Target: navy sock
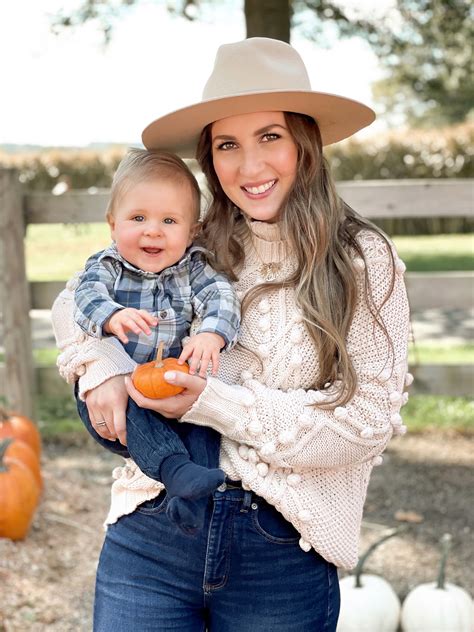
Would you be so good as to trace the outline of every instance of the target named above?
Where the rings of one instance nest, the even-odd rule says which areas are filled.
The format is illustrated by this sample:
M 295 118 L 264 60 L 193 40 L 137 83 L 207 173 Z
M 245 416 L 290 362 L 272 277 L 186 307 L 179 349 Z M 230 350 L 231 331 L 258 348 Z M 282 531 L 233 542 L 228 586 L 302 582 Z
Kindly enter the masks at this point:
M 207 503 L 206 499 L 202 498 L 198 500 L 191 500 L 175 496 L 169 499 L 166 513 L 171 522 L 177 526 L 181 531 L 187 535 L 193 535 L 203 528 Z
M 182 454 L 175 454 L 166 458 L 163 462 L 160 469 L 160 480 L 164 484 L 169 497 L 177 496 L 181 498 L 195 500 L 209 495 L 225 481 L 225 473 L 220 469 L 210 469 L 196 464 L 190 460 L 188 455 Z

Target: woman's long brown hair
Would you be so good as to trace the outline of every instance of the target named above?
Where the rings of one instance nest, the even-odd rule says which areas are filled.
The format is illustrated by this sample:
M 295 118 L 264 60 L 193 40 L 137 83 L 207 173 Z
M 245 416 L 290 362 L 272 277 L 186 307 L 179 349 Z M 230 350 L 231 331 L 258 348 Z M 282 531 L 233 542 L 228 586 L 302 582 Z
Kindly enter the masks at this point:
M 351 209 L 338 195 L 322 150 L 322 143 L 319 128 L 312 118 L 304 115 L 285 112 L 286 124 L 298 148 L 298 161 L 295 183 L 282 206 L 279 219 L 282 233 L 286 238 L 290 249 L 297 257 L 296 271 L 282 282 L 268 282 L 253 288 L 246 294 L 242 306 L 243 315 L 250 304 L 269 290 L 292 286 L 307 329 L 318 350 L 319 364 L 319 376 L 313 388 L 322 390 L 337 383 L 336 393 L 326 402 L 332 406 L 342 405 L 352 398 L 357 387 L 357 376 L 345 343 L 354 313 L 358 296 L 356 273 L 353 262 L 354 256 L 366 259 L 356 237 L 362 229 L 372 230 L 386 241 L 391 258 L 392 275 L 390 287 L 381 304 L 375 305 L 366 268 L 365 273 L 365 299 L 376 325 L 382 329 L 392 347 L 380 313 L 393 290 L 394 280 L 394 261 L 389 241 L 380 229 Z M 249 230 L 245 217 L 224 194 L 213 166 L 211 130 L 210 124 L 203 130 L 197 150 L 197 160 L 207 180 L 211 197 L 209 207 L 204 218 L 200 241 L 216 258 L 213 264 L 235 281 L 246 257 L 243 246 Z

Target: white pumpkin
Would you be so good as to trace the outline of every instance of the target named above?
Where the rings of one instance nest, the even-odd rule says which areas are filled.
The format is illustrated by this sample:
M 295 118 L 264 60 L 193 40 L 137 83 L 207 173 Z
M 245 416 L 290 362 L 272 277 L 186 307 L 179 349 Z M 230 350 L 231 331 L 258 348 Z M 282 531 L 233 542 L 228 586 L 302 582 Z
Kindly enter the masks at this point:
M 361 587 L 357 587 L 355 577 L 350 575 L 340 580 L 341 598 L 341 608 L 336 632 L 396 632 L 399 623 L 401 606 L 398 598 L 393 588 L 384 578 L 369 574 L 361 574 L 360 579 Z
M 360 558 L 353 574 L 343 578 L 340 582 L 341 596 L 341 608 L 336 632 L 396 632 L 399 624 L 401 604 L 393 588 L 384 578 L 374 575 L 362 573 L 364 563 L 376 547 L 406 529 L 402 527 L 390 531 L 379 540 L 372 544 Z
M 402 628 L 403 632 L 472 632 L 473 620 L 473 604 L 471 596 L 461 587 L 445 582 L 445 569 L 446 561 L 451 544 L 451 537 L 448 533 L 441 539 L 442 553 L 437 582 L 421 584 L 410 591 L 403 603 L 401 616 Z

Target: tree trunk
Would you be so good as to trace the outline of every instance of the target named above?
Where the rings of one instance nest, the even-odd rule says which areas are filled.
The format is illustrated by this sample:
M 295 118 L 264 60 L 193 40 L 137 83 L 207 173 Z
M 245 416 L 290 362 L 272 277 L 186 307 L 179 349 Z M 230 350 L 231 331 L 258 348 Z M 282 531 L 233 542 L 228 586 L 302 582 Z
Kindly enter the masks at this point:
M 267 37 L 281 40 L 289 43 L 290 39 L 290 4 L 291 0 L 245 0 L 244 8 L 246 21 L 246 38 L 255 37 Z
M 33 406 L 35 388 L 30 323 L 30 311 L 29 288 L 26 278 L 24 252 L 24 231 L 23 200 L 17 173 L 12 169 L 1 168 L 0 173 L 0 311 L 3 324 L 3 342 L 5 353 L 5 379 L 0 388 L 0 394 L 5 397 L 8 408 L 31 417 L 34 411 Z

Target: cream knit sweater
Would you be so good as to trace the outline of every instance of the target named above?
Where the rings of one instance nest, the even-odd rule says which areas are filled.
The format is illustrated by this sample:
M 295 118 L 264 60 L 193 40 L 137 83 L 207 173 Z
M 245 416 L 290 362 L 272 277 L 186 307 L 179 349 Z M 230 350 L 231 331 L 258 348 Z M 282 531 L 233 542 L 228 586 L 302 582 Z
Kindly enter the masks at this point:
M 248 309 L 243 320 L 239 339 L 243 346 L 253 350 L 257 356 L 251 355 L 239 346 L 221 356 L 219 378 L 210 377 L 204 391 L 182 420 L 214 428 L 222 434 L 220 463 L 227 475 L 272 503 L 301 534 L 300 545 L 305 552 L 313 548 L 336 565 L 349 570 L 357 563 L 359 533 L 367 487 L 372 467 L 382 461 L 381 455 L 393 433 L 405 432 L 399 412 L 408 397 L 402 389 L 412 381 L 407 369 L 407 347 L 409 327 L 408 303 L 403 279 L 404 265 L 395 253 L 396 270 L 394 290 L 380 312 L 392 344 L 375 324 L 364 299 L 364 261 L 356 258 L 360 296 L 347 340 L 348 349 L 358 375 L 358 388 L 352 400 L 343 407 L 327 410 L 314 405 L 325 400 L 327 395 L 311 389 L 318 371 L 317 353 L 304 325 L 291 288 L 273 291 Z M 80 396 L 112 376 L 133 371 L 134 363 L 111 337 L 100 341 L 89 338 L 72 322 L 73 280 L 53 305 L 53 323 L 61 353 L 57 361 L 61 375 L 71 383 L 79 376 Z M 284 278 L 294 269 L 295 261 L 286 255 L 277 224 L 252 222 L 252 244 L 248 244 L 245 266 L 236 285 L 239 296 L 263 280 L 259 275 L 262 262 L 278 262 L 282 264 L 277 278 Z M 111 506 L 106 525 L 115 522 L 123 515 L 130 513 L 141 503 L 156 496 L 163 485 L 147 478 L 129 458 L 124 467 L 115 469 Z M 373 295 L 377 305 L 384 298 L 391 281 L 390 257 L 385 242 L 371 231 L 363 231 L 357 236 L 364 253 Z

